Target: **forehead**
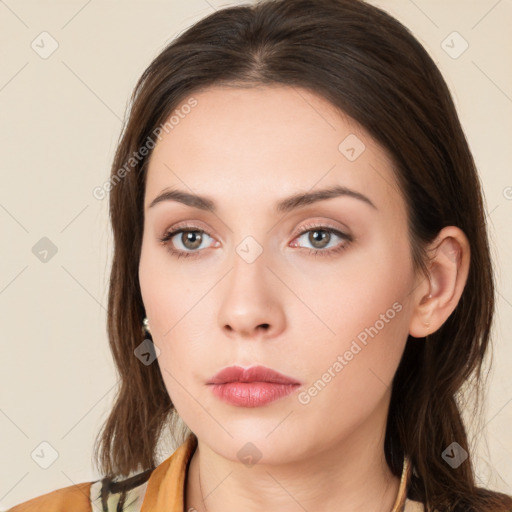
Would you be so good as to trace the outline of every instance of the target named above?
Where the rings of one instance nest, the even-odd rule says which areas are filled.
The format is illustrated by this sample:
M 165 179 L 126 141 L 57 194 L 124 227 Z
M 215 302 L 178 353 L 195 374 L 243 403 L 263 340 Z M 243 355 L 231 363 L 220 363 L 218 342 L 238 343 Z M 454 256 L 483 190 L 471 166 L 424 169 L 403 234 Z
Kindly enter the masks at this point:
M 168 131 L 163 132 L 152 153 L 148 168 L 145 206 L 164 188 L 173 186 L 216 197 L 220 200 L 237 198 L 241 204 L 262 203 L 267 198 L 276 198 L 318 187 L 322 188 L 338 184 L 361 191 L 373 197 L 376 203 L 388 203 L 393 193 L 399 200 L 392 162 L 386 151 L 358 124 L 323 98 L 305 89 L 289 86 L 273 85 L 271 86 L 243 87 L 215 86 L 194 94 L 182 101 L 169 118 Z M 194 108 L 182 108 L 188 104 L 194 104 Z

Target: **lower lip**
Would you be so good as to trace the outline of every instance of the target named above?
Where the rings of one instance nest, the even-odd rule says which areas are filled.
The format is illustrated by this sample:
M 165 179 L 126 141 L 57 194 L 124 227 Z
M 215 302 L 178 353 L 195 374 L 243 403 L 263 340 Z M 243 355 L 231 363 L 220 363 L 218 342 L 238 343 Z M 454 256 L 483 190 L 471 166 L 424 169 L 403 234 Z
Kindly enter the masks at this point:
M 222 400 L 236 406 L 245 407 L 259 407 L 288 395 L 294 391 L 300 384 L 282 384 L 266 382 L 252 382 L 248 383 L 238 382 L 231 382 L 223 384 L 214 384 L 210 385 L 214 394 Z

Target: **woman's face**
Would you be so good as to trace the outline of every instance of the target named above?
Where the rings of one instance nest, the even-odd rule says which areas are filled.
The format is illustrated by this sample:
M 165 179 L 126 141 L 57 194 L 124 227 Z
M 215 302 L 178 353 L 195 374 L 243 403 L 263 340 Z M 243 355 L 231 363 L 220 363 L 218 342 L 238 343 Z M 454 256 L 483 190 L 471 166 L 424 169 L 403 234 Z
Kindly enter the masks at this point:
M 414 272 L 408 236 L 406 206 L 398 188 L 388 155 L 359 126 L 335 111 L 327 101 L 303 89 L 277 86 L 252 88 L 213 87 L 185 100 L 155 146 L 149 163 L 144 206 L 144 233 L 139 272 L 141 291 L 154 342 L 160 352 L 157 360 L 169 394 L 180 416 L 201 441 L 235 462 L 247 451 L 267 463 L 296 460 L 338 445 L 350 450 L 368 438 L 382 442 L 392 380 L 407 339 L 418 278 Z M 208 383 L 219 370 L 234 365 L 244 367 L 263 365 L 299 381 L 284 397 L 250 406 L 223 401 Z M 192 194 L 208 199 L 214 208 L 202 209 L 199 200 L 180 201 Z M 182 196 L 150 204 L 165 191 L 181 191 Z M 337 188 L 351 192 L 321 196 L 321 191 Z M 164 243 L 159 240 L 171 231 L 178 231 Z

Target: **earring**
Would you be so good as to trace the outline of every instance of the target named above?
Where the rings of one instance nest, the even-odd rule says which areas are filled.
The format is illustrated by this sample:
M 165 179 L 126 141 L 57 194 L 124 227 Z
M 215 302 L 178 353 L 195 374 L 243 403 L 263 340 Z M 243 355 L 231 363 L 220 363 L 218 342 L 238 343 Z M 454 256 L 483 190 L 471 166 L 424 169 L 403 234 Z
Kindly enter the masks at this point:
M 146 333 L 150 335 L 151 334 L 149 326 L 149 322 L 147 317 L 146 316 L 143 320 L 143 325 L 142 330 L 145 335 Z

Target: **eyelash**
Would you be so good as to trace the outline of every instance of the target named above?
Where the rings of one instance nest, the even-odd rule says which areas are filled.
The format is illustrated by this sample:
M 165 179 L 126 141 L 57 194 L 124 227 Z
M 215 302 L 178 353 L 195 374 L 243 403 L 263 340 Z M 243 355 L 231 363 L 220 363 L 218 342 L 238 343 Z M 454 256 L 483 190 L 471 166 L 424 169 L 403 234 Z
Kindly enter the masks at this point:
M 346 249 L 353 240 L 352 236 L 351 236 L 331 227 L 323 225 L 306 225 L 301 232 L 296 235 L 294 239 L 314 230 L 323 231 L 334 234 L 344 240 L 345 242 L 336 247 L 327 250 L 323 249 L 307 249 L 309 255 L 316 256 L 330 256 L 341 252 Z M 197 257 L 201 251 L 184 251 L 173 249 L 172 244 L 168 242 L 177 234 L 185 232 L 198 232 L 207 234 L 209 237 L 213 238 L 208 232 L 196 226 L 190 225 L 179 226 L 175 229 L 167 232 L 159 240 L 166 248 L 170 254 L 178 258 L 185 257 Z

